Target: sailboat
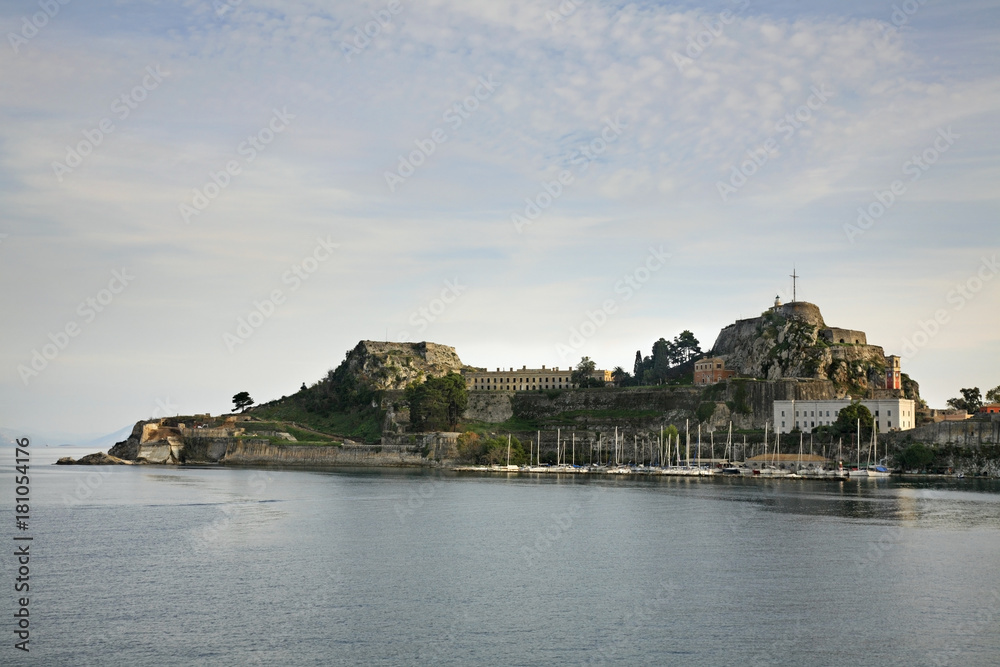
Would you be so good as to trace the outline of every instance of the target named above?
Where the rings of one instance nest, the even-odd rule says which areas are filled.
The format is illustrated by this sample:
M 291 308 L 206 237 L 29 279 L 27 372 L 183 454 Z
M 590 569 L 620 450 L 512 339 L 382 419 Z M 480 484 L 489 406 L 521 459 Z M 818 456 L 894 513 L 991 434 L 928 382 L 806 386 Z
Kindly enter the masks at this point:
M 875 463 L 867 465 L 867 475 L 871 478 L 886 478 L 890 476 L 890 471 L 886 466 L 878 464 L 877 449 L 877 423 L 876 421 L 872 436 L 872 446 L 874 449 L 874 457 Z
M 867 468 L 862 468 L 860 458 L 860 417 L 857 421 L 857 449 L 858 463 L 857 468 L 852 468 L 849 472 L 849 476 L 853 478 L 860 478 L 869 476 Z

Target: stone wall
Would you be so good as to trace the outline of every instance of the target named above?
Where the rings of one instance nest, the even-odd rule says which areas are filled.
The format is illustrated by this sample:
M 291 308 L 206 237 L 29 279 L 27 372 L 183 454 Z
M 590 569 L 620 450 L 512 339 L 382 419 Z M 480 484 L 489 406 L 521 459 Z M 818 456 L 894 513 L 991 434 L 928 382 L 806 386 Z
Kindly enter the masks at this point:
M 230 445 L 220 463 L 224 465 L 237 466 L 313 466 L 317 467 L 336 466 L 425 466 L 434 465 L 433 461 L 425 458 L 420 454 L 400 448 L 362 445 L 350 447 L 317 446 L 241 441 Z
M 836 328 L 831 327 L 820 330 L 820 337 L 832 344 L 852 344 L 867 345 L 867 338 L 865 332 L 861 331 Z
M 910 430 L 885 434 L 886 441 L 892 445 L 902 447 L 912 443 L 920 443 L 939 446 L 950 445 L 967 448 L 989 445 L 1000 445 L 1000 415 L 995 415 L 993 419 L 987 420 L 976 419 L 958 422 L 942 422 L 924 425 Z
M 463 418 L 467 420 L 495 423 L 503 422 L 513 417 L 513 409 L 510 396 L 507 392 L 481 391 L 470 391 L 468 395 L 469 400 Z

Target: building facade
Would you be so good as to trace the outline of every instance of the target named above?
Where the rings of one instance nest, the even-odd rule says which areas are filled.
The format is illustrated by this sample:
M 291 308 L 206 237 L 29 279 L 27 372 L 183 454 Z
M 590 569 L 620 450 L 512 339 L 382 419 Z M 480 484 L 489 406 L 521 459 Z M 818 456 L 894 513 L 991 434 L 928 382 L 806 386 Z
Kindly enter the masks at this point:
M 796 428 L 806 433 L 812 432 L 816 427 L 830 425 L 836 422 L 841 409 L 851 404 L 849 399 L 829 400 L 775 400 L 773 407 L 773 422 L 775 431 L 786 434 Z M 908 430 L 915 427 L 915 403 L 912 399 L 894 398 L 890 399 L 863 399 L 859 402 L 869 409 L 875 419 L 879 432 L 886 432 L 896 430 Z
M 736 375 L 735 371 L 726 369 L 724 359 L 716 357 L 699 360 L 695 362 L 694 369 L 694 385 L 700 385 L 715 384 Z
M 513 369 L 505 370 L 498 368 L 494 371 L 469 371 L 464 374 L 468 390 L 483 391 L 507 391 L 512 392 L 576 388 L 571 379 L 572 369 L 547 368 L 543 365 L 540 369 L 528 369 L 524 366 L 518 370 Z M 611 370 L 595 370 L 590 376 L 608 385 L 612 383 Z

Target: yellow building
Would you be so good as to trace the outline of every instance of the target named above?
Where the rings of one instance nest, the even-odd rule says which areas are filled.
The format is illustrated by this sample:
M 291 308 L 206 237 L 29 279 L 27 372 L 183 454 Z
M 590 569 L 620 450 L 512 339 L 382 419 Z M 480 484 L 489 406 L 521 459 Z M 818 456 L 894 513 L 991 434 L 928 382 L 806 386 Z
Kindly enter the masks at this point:
M 519 371 L 512 368 L 505 370 L 498 368 L 494 371 L 479 370 L 475 371 L 468 371 L 464 374 L 467 384 L 467 389 L 479 391 L 507 391 L 511 392 L 574 388 L 571 377 L 572 369 L 547 368 L 543 365 L 540 369 L 528 369 L 524 365 Z M 611 370 L 596 370 L 590 376 L 607 384 L 612 383 Z

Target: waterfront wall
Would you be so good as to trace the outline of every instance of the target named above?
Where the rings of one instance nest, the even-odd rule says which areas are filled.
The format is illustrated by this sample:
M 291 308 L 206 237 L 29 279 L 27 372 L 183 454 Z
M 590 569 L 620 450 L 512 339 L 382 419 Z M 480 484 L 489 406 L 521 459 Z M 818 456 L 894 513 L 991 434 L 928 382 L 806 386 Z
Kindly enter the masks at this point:
M 988 445 L 1000 445 L 1000 414 L 989 420 L 976 419 L 959 422 L 942 422 L 924 425 L 910 430 L 886 434 L 885 438 L 889 444 L 902 447 L 912 443 L 919 443 L 938 446 L 952 445 L 964 448 L 973 448 Z
M 413 452 L 403 448 L 374 445 L 361 445 L 340 447 L 285 444 L 273 444 L 266 442 L 244 440 L 230 444 L 219 463 L 223 465 L 238 466 L 244 465 L 251 466 L 269 465 L 292 466 L 432 466 L 434 462 L 422 456 L 420 452 Z

